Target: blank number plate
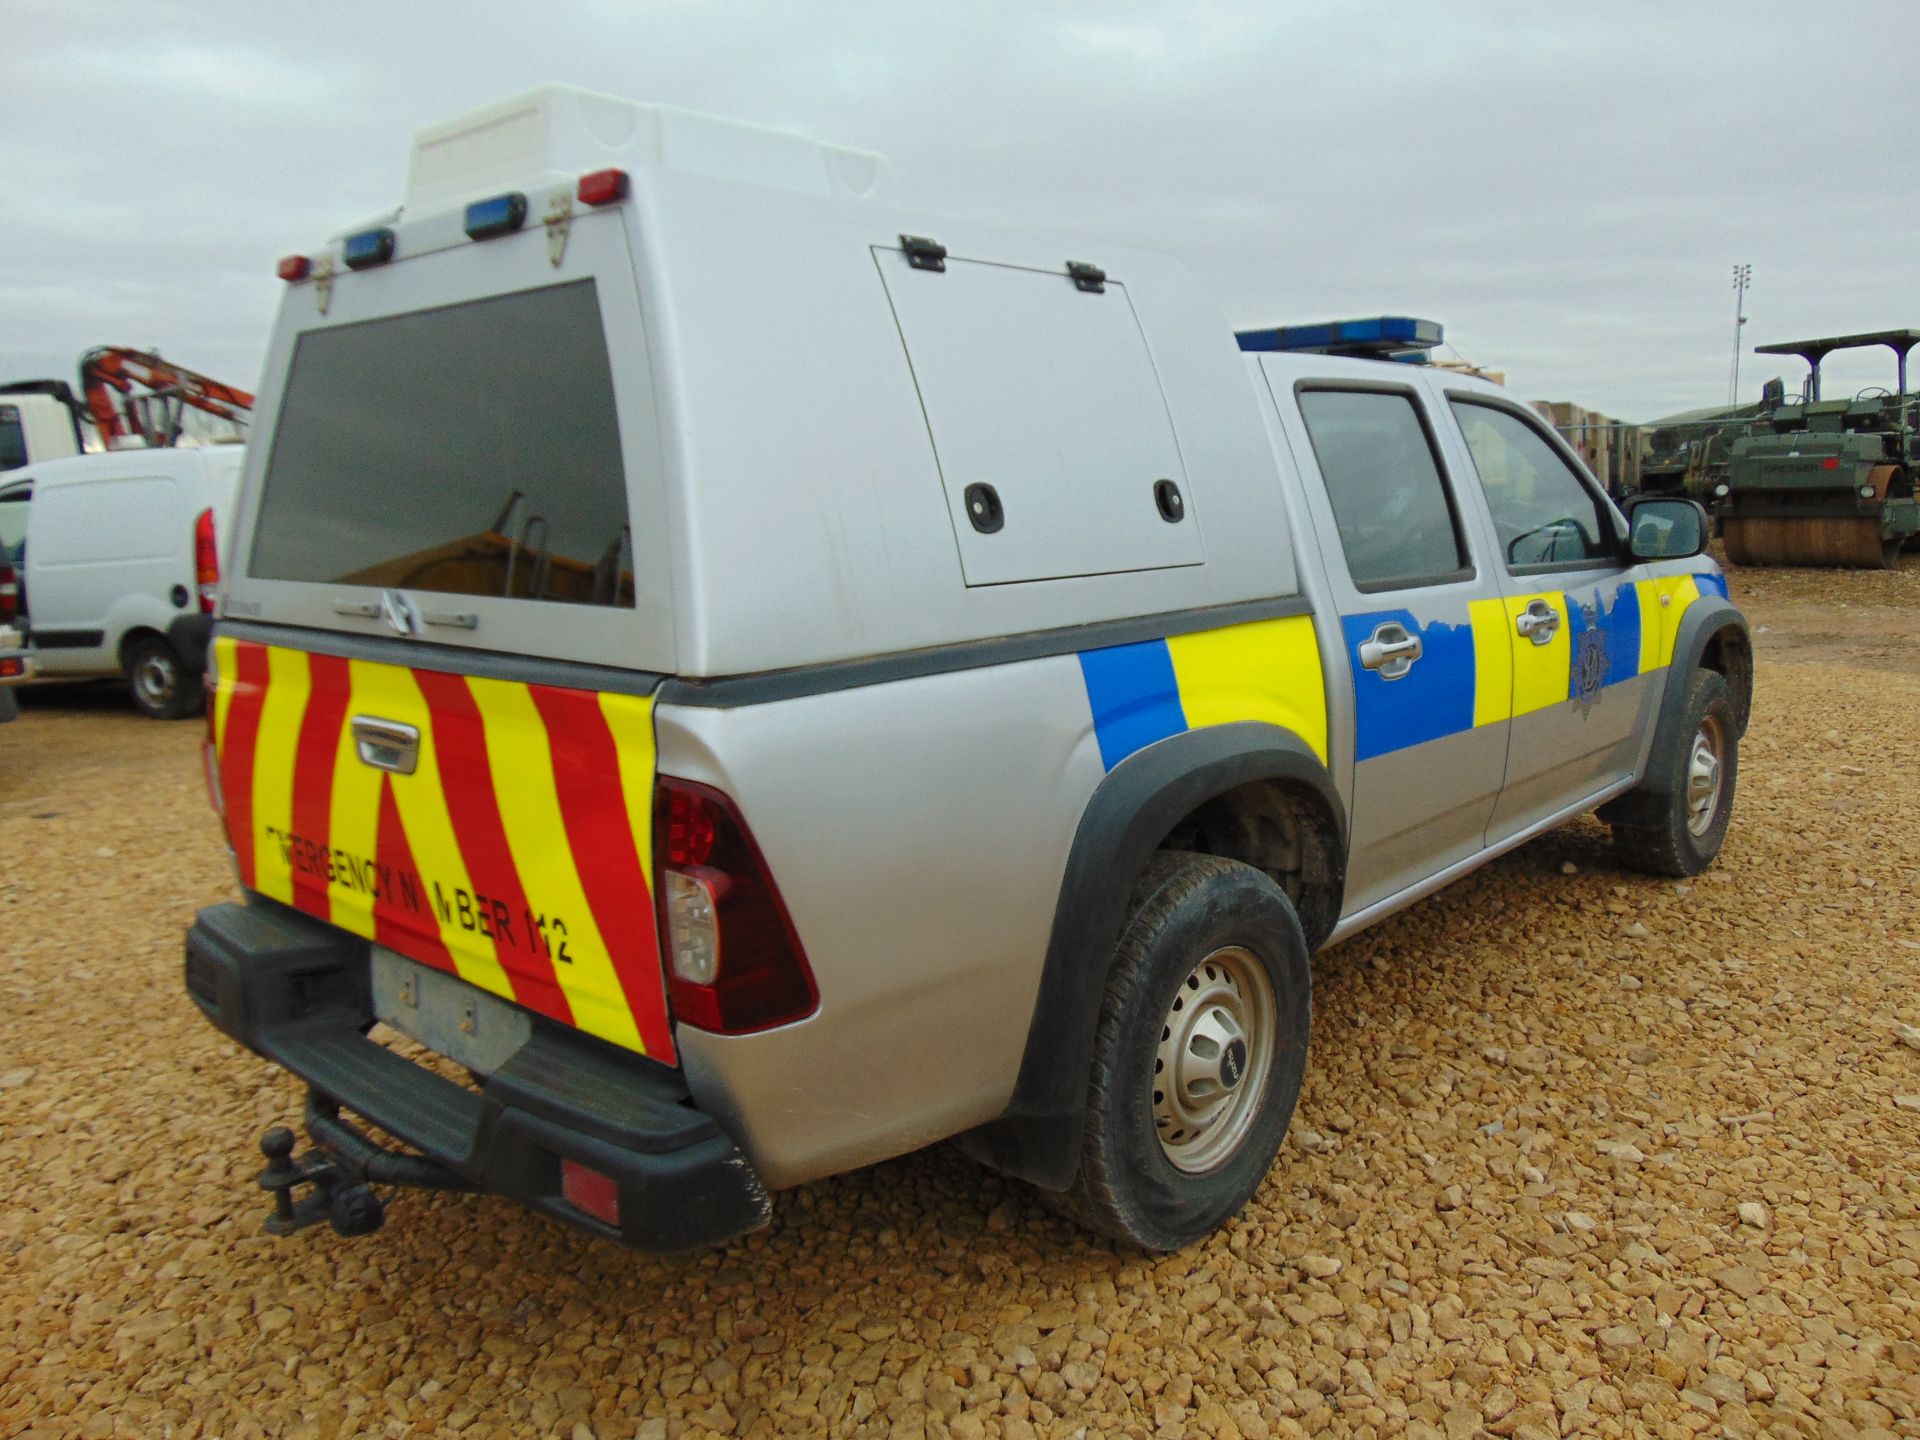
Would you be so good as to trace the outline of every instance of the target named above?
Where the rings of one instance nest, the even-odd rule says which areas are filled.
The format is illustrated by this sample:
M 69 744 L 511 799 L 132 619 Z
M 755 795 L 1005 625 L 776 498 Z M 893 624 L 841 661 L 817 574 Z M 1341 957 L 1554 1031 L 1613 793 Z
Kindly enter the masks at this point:
M 417 1042 L 483 1076 L 493 1074 L 532 1037 L 531 1018 L 526 1012 L 445 972 L 426 967 L 377 944 L 372 949 L 373 1010 L 378 1019 Z

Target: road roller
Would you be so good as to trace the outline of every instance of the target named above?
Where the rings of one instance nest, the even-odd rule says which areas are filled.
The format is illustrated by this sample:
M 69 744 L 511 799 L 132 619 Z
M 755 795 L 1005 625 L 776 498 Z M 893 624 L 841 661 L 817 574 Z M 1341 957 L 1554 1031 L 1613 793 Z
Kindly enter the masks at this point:
M 1715 493 L 1728 560 L 1739 565 L 1891 568 L 1902 548 L 1920 532 L 1920 503 L 1915 500 L 1914 476 L 1920 469 L 1919 401 L 1907 391 L 1908 354 L 1920 343 L 1920 330 L 1904 329 L 1757 346 L 1756 354 L 1798 356 L 1810 366 L 1802 396 L 1761 416 L 1733 446 L 1729 473 Z M 1869 387 L 1846 399 L 1826 399 L 1821 392 L 1821 363 L 1834 352 L 1880 346 L 1890 348 L 1896 360 L 1896 388 Z

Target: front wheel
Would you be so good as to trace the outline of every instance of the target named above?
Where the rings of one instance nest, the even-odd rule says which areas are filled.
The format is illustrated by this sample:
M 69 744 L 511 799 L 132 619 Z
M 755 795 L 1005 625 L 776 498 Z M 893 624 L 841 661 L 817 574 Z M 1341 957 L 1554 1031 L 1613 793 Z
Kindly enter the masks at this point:
M 1157 855 L 1140 878 L 1110 975 L 1097 1028 L 1079 1173 L 1057 1206 L 1095 1231 L 1150 1251 L 1173 1250 L 1206 1236 L 1242 1208 L 1266 1175 L 1286 1134 L 1304 1076 L 1310 1029 L 1310 975 L 1305 939 L 1292 903 L 1272 878 L 1248 865 L 1206 855 L 1168 852 Z
M 162 637 L 151 635 L 134 642 L 128 651 L 126 668 L 131 696 L 136 706 L 148 717 L 169 720 L 187 718 L 199 712 L 204 704 L 203 682 L 200 676 L 189 673 L 170 644 Z
M 1739 731 L 1731 689 L 1720 674 L 1703 668 L 1693 676 L 1677 749 L 1652 757 L 1648 782 L 1648 807 L 1634 810 L 1634 823 L 1613 823 L 1613 835 L 1617 854 L 1629 867 L 1662 876 L 1683 877 L 1699 874 L 1715 860 L 1723 844 L 1730 819 L 1737 779 Z

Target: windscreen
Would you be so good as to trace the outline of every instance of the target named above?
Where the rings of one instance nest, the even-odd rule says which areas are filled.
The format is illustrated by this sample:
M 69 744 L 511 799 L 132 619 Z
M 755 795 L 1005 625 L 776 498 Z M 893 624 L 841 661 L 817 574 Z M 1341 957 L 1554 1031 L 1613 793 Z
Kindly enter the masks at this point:
M 594 283 L 587 280 L 303 334 L 297 343 L 266 470 L 249 571 L 258 578 L 622 607 L 634 605 L 627 497 L 610 367 Z

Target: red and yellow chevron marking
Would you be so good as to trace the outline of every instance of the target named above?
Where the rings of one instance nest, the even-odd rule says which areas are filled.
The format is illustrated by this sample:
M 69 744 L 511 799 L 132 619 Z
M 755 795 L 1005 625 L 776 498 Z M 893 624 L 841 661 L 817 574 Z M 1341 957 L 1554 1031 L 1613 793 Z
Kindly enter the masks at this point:
M 671 1064 L 674 1059 L 651 891 L 651 810 L 655 760 L 651 699 L 409 669 L 221 637 L 216 639 L 215 742 L 229 834 L 244 882 L 251 888 L 582 1031 Z M 415 773 L 398 775 L 361 762 L 350 726 L 355 715 L 412 725 L 422 737 Z

